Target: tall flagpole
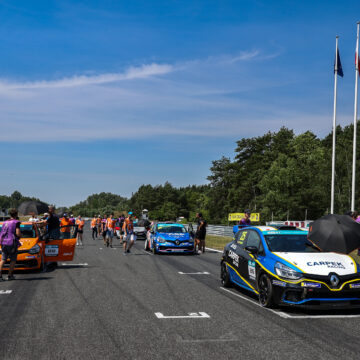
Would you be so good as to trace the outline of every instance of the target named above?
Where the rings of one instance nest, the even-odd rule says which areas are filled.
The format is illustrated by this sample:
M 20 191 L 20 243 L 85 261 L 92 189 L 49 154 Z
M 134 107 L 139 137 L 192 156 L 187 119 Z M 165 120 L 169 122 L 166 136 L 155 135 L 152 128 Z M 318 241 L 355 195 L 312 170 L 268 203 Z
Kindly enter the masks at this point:
M 336 142 L 336 117 L 337 95 L 337 86 L 338 64 L 338 40 L 339 36 L 336 36 L 336 45 L 335 58 L 335 62 L 334 77 L 335 75 L 334 84 L 334 99 L 333 120 L 333 134 L 332 155 L 332 170 L 331 191 L 331 214 L 334 214 L 334 204 L 335 182 L 335 156 L 336 150 L 335 152 Z
M 352 178 L 352 192 L 351 207 L 351 211 L 355 211 L 355 190 L 356 168 L 356 150 L 357 128 L 357 111 L 358 89 L 358 81 L 359 73 L 358 69 L 359 39 L 359 28 L 360 22 L 358 22 L 357 25 L 357 35 L 356 48 L 355 71 L 355 90 L 354 113 L 354 130 L 353 151 L 353 155 Z

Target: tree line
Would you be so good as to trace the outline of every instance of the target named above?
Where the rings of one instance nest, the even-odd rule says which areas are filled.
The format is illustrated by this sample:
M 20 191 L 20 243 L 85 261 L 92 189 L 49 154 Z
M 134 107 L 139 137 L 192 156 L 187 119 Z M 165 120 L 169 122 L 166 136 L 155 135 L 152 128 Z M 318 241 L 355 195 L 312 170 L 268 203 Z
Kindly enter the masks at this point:
M 229 212 L 242 212 L 248 208 L 261 214 L 261 221 L 293 219 L 315 219 L 329 212 L 330 204 L 332 133 L 321 139 L 310 131 L 296 135 L 293 130 L 284 127 L 276 132 L 269 132 L 261 136 L 242 139 L 236 142 L 233 158 L 223 157 L 212 162 L 207 185 L 195 185 L 177 188 L 167 182 L 162 185 L 143 185 L 129 198 L 109 193 L 93 194 L 83 201 L 67 209 L 75 215 L 90 216 L 97 214 L 108 214 L 113 212 L 117 215 L 132 210 L 138 217 L 143 209 L 148 209 L 150 218 L 161 220 L 172 220 L 180 216 L 192 221 L 199 210 L 210 223 L 226 224 Z M 351 202 L 351 186 L 353 125 L 343 127 L 338 126 L 336 130 L 337 142 L 335 188 L 335 213 L 343 213 L 349 209 Z M 20 193 L 14 192 L 10 197 L 0 196 L 0 206 L 15 206 L 24 199 Z M 360 152 L 357 151 L 357 169 L 356 173 L 357 185 L 356 199 L 359 199 L 360 171 Z

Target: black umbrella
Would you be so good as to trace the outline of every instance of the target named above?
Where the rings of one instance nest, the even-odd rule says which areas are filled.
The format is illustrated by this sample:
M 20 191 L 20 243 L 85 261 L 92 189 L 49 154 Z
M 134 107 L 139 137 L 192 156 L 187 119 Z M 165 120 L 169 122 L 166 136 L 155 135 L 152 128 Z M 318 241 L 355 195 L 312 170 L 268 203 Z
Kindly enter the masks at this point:
M 360 247 L 360 225 L 349 216 L 347 215 L 340 215 L 327 215 L 311 223 L 308 237 L 313 243 L 323 251 L 330 252 L 336 252 L 348 254 Z
M 44 213 L 48 211 L 48 205 L 44 203 L 37 201 L 26 201 L 22 203 L 21 203 L 18 208 L 18 213 L 22 215 L 31 215 L 33 214 L 38 215 Z

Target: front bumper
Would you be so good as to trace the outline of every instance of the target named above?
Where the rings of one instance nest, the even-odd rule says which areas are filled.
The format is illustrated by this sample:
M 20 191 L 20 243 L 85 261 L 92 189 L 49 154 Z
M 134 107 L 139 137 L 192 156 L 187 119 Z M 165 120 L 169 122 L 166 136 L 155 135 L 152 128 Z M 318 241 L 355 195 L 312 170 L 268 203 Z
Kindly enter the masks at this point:
M 297 283 L 292 283 L 276 279 L 272 279 L 272 283 L 274 290 L 274 297 L 276 302 L 281 305 L 315 307 L 323 306 L 324 307 L 360 307 L 360 278 L 356 275 L 354 279 L 346 280 L 340 278 L 340 284 L 336 287 L 331 287 L 326 281 L 322 282 L 318 282 L 311 280 L 305 279 Z
M 170 252 L 177 253 L 193 253 L 194 251 L 194 245 L 193 243 L 189 243 L 181 244 L 177 245 L 169 243 L 156 243 L 155 246 L 157 251 L 163 253 L 172 253 Z

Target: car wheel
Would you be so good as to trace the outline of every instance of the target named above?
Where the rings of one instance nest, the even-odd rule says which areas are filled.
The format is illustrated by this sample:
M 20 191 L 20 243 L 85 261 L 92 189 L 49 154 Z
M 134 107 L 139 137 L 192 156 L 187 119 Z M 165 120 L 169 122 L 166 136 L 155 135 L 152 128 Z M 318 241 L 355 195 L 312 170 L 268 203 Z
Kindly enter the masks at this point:
M 270 278 L 264 273 L 262 274 L 261 274 L 258 280 L 259 301 L 260 305 L 267 308 L 271 308 L 274 306 L 273 293 L 273 287 Z
M 231 283 L 229 272 L 228 272 L 226 264 L 223 262 L 221 265 L 221 280 L 222 286 L 227 288 L 232 287 L 232 281 Z
M 152 250 L 154 255 L 158 254 L 157 253 L 155 246 L 153 244 L 153 249 Z

